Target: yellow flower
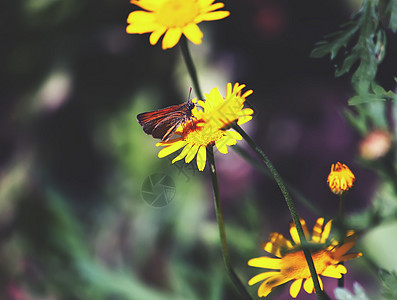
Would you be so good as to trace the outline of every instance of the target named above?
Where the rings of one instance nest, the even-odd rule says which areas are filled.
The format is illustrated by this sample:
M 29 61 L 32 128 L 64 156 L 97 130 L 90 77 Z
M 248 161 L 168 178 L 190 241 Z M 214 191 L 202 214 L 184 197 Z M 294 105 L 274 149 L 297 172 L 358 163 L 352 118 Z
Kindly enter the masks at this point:
M 289 281 L 294 280 L 290 287 L 290 294 L 294 299 L 300 291 L 304 279 L 303 287 L 307 293 L 312 293 L 314 286 L 312 278 L 301 246 L 300 241 L 295 225 L 291 222 L 290 231 L 293 241 L 288 240 L 281 233 L 270 233 L 270 241 L 264 244 L 264 250 L 276 256 L 276 258 L 264 257 L 254 258 L 248 261 L 248 265 L 273 270 L 260 273 L 249 280 L 248 284 L 253 285 L 264 280 L 264 282 L 259 286 L 258 293 L 258 297 L 265 297 L 276 287 Z M 329 239 L 329 235 L 332 227 L 332 220 L 327 223 L 323 228 L 324 218 L 318 218 L 313 228 L 313 235 L 310 237 L 305 221 L 301 219 L 301 223 L 312 254 L 313 261 L 318 275 L 336 278 L 341 278 L 342 274 L 347 273 L 347 269 L 339 263 L 348 260 L 361 256 L 361 253 L 357 253 L 345 254 L 354 246 L 356 237 L 354 230 L 347 233 L 343 244 L 339 244 L 335 239 Z M 320 277 L 318 277 L 322 289 L 323 287 Z
M 220 20 L 230 15 L 229 11 L 214 11 L 225 6 L 222 2 L 213 4 L 214 0 L 131 0 L 131 3 L 136 5 L 147 11 L 138 10 L 130 13 L 127 20 L 129 24 L 126 29 L 127 33 L 134 34 L 141 34 L 151 32 L 150 38 L 150 42 L 153 46 L 158 42 L 159 38 L 165 33 L 162 44 L 163 49 L 171 48 L 177 44 L 182 34 L 183 34 L 191 41 L 196 44 L 200 44 L 202 39 L 203 35 L 197 24 L 203 21 Z
M 351 171 L 346 165 L 339 162 L 335 163 L 337 164 L 332 164 L 330 173 L 327 180 L 329 187 L 334 194 L 340 195 L 349 190 L 353 185 L 355 181 L 355 177 L 353 173 Z
M 253 110 L 249 108 L 243 108 L 246 97 L 252 94 L 252 90 L 246 91 L 242 96 L 241 93 L 245 85 L 236 83 L 233 87 L 229 82 L 227 88 L 226 98 L 224 99 L 217 88 L 213 88 L 209 94 L 205 94 L 207 101 L 197 100 L 192 101 L 202 108 L 202 110 L 198 109 L 197 105 L 193 108 L 192 113 L 193 119 L 176 130 L 175 135 L 181 136 L 164 142 L 159 142 L 155 146 L 166 146 L 157 154 L 161 158 L 182 149 L 179 155 L 172 160 L 173 163 L 184 158 L 186 163 L 190 163 L 197 154 L 197 166 L 200 171 L 204 170 L 206 162 L 206 147 L 210 145 L 215 145 L 219 151 L 224 154 L 228 153 L 227 146 L 235 145 L 237 141 L 242 139 L 241 135 L 235 131 L 227 130 L 236 121 L 240 125 L 252 119 Z

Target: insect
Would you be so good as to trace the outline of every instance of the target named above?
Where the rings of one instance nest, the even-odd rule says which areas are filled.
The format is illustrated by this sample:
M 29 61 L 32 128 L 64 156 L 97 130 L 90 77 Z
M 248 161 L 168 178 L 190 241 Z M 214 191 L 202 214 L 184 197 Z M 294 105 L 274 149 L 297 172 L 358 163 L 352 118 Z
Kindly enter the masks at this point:
M 182 104 L 170 106 L 165 108 L 149 112 L 142 113 L 137 115 L 137 119 L 146 134 L 151 135 L 155 138 L 163 139 L 161 141 L 168 141 L 172 137 L 176 130 L 179 126 L 184 124 L 193 117 L 191 111 L 196 105 L 190 100 Z

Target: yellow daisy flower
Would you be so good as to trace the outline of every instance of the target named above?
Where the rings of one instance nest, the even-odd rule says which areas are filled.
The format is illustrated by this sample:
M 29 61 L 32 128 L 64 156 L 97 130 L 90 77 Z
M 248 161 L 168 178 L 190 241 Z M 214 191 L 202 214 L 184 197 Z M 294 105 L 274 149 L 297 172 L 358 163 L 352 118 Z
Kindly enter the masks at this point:
M 335 163 L 337 164 L 332 164 L 330 173 L 329 174 L 327 181 L 329 187 L 334 194 L 340 195 L 349 190 L 353 185 L 356 179 L 354 175 L 351 171 L 346 165 L 339 162 Z
M 237 141 L 242 139 L 241 135 L 235 131 L 227 130 L 236 120 L 239 125 L 247 122 L 252 119 L 253 110 L 249 108 L 243 108 L 246 99 L 253 91 L 249 90 L 241 95 L 245 85 L 236 83 L 233 87 L 229 82 L 227 86 L 226 98 L 224 99 L 217 88 L 213 88 L 209 94 L 205 94 L 207 101 L 193 99 L 193 103 L 198 104 L 192 110 L 193 119 L 176 130 L 175 135 L 181 136 L 164 142 L 159 142 L 155 146 L 166 146 L 159 152 L 158 156 L 162 158 L 183 148 L 180 154 L 171 161 L 173 163 L 184 158 L 186 163 L 190 163 L 197 155 L 197 166 L 200 171 L 204 170 L 206 162 L 206 147 L 210 145 L 215 145 L 219 151 L 224 154 L 228 153 L 227 146 L 235 145 Z M 199 110 L 197 106 L 201 106 L 202 110 Z
M 162 44 L 163 49 L 171 48 L 177 44 L 182 34 L 183 34 L 191 41 L 196 44 L 200 44 L 202 39 L 203 35 L 197 24 L 203 21 L 209 21 L 223 19 L 231 14 L 227 11 L 215 11 L 225 6 L 222 2 L 213 4 L 214 0 L 131 0 L 131 3 L 136 5 L 147 11 L 138 10 L 130 13 L 127 20 L 129 24 L 126 29 L 127 33 L 134 34 L 141 34 L 151 32 L 150 38 L 150 42 L 153 46 L 158 42 L 159 38 L 165 33 Z
M 294 298 L 296 298 L 301 288 L 303 280 L 305 280 L 303 287 L 307 293 L 312 293 L 314 288 L 313 281 L 301 246 L 299 237 L 295 225 L 291 222 L 290 233 L 293 241 L 288 240 L 281 234 L 276 232 L 270 234 L 270 241 L 264 244 L 264 250 L 276 256 L 276 258 L 264 257 L 254 258 L 248 261 L 248 265 L 272 270 L 257 275 L 250 279 L 248 284 L 253 285 L 261 281 L 265 281 L 259 286 L 258 293 L 258 297 L 265 297 L 276 287 L 289 281 L 294 280 L 290 287 L 290 295 Z M 332 220 L 327 223 L 323 230 L 324 218 L 318 218 L 313 228 L 313 235 L 310 237 L 305 221 L 301 219 L 301 222 L 308 245 L 312 250 L 312 257 L 318 275 L 336 278 L 341 278 L 343 274 L 347 273 L 345 266 L 338 263 L 361 256 L 361 253 L 357 253 L 345 254 L 354 246 L 356 237 L 354 231 L 347 232 L 344 242 L 340 244 L 334 239 L 329 239 L 329 235 L 332 227 Z M 320 277 L 318 277 L 322 289 L 323 287 Z

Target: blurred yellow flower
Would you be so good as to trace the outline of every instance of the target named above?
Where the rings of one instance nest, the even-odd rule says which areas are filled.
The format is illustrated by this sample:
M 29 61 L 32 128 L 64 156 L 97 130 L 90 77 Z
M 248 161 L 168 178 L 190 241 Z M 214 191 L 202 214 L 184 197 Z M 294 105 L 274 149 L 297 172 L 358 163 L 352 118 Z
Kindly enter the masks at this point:
M 173 163 L 184 158 L 186 163 L 190 163 L 197 154 L 197 166 L 200 171 L 204 170 L 206 162 L 206 147 L 210 145 L 215 145 L 219 151 L 224 154 L 228 153 L 227 146 L 235 145 L 237 141 L 242 139 L 241 135 L 235 131 L 227 130 L 236 121 L 240 125 L 252 119 L 253 110 L 249 108 L 243 108 L 246 97 L 253 93 L 251 89 L 240 95 L 245 86 L 237 83 L 233 86 L 228 82 L 227 87 L 226 99 L 224 99 L 217 88 L 213 88 L 206 96 L 206 101 L 198 100 L 195 99 L 192 101 L 203 109 L 199 110 L 196 105 L 192 110 L 193 119 L 176 130 L 175 134 L 181 136 L 164 142 L 159 142 L 155 146 L 166 146 L 159 152 L 158 156 L 162 158 L 183 148 L 180 154 L 171 161 Z
M 351 171 L 346 165 L 339 162 L 335 163 L 337 164 L 332 164 L 330 173 L 329 174 L 327 181 L 329 187 L 334 194 L 340 195 L 349 190 L 353 185 L 356 179 L 354 175 Z
M 290 295 L 294 298 L 296 298 L 301 288 L 303 280 L 305 280 L 303 287 L 307 293 L 312 293 L 314 288 L 313 281 L 309 270 L 295 225 L 291 222 L 290 233 L 293 241 L 286 239 L 282 234 L 275 232 L 270 234 L 270 241 L 264 244 L 264 250 L 276 256 L 276 258 L 264 257 L 254 258 L 248 261 L 248 265 L 255 267 L 269 269 L 274 271 L 266 271 L 255 276 L 249 280 L 248 284 L 253 285 L 261 281 L 265 281 L 258 287 L 258 297 L 265 297 L 276 287 L 292 280 L 294 280 L 290 287 Z M 332 227 L 332 220 L 327 223 L 323 228 L 324 218 L 318 218 L 313 228 L 312 236 L 310 237 L 305 221 L 301 219 L 301 223 L 309 246 L 311 249 L 313 261 L 318 275 L 336 278 L 341 278 L 342 274 L 347 273 L 347 269 L 339 263 L 348 260 L 361 256 L 361 253 L 357 253 L 345 254 L 354 246 L 356 237 L 354 231 L 347 232 L 344 242 L 340 244 L 334 239 L 329 239 L 329 235 Z M 322 289 L 323 287 L 320 277 L 318 277 Z
M 141 34 L 151 32 L 150 38 L 150 42 L 153 46 L 158 42 L 159 38 L 165 33 L 162 44 L 163 49 L 171 48 L 177 44 L 182 34 L 183 34 L 191 41 L 196 44 L 200 44 L 202 39 L 203 35 L 197 24 L 203 21 L 209 21 L 223 19 L 231 14 L 227 11 L 215 11 L 225 6 L 222 2 L 213 4 L 214 0 L 131 0 L 131 3 L 136 5 L 147 11 L 138 10 L 130 13 L 127 20 L 128 25 L 126 29 L 127 33 L 134 34 Z

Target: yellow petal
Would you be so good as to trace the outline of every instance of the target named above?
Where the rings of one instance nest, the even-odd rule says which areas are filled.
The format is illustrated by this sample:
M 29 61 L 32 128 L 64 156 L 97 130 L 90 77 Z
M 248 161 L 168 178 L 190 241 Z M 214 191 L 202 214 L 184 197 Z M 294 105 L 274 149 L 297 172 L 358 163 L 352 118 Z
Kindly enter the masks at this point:
M 238 121 L 237 122 L 238 125 L 242 125 L 242 124 L 246 123 L 252 119 L 252 116 L 242 116 L 244 117 L 239 117 Z
M 194 21 L 197 23 L 199 23 L 203 21 L 210 21 L 222 19 L 228 17 L 230 14 L 230 12 L 226 11 L 216 11 L 214 12 L 210 12 L 197 16 Z
M 281 275 L 277 276 L 277 275 L 267 279 L 267 280 L 262 283 L 258 290 L 258 296 L 261 297 L 267 296 L 273 289 L 275 287 L 291 280 L 293 279 L 291 278 L 287 278 Z
M 313 291 L 314 286 L 312 278 L 311 277 L 307 279 L 306 280 L 304 283 L 304 288 L 307 293 L 311 294 Z
M 281 267 L 281 260 L 277 258 L 264 257 L 260 257 L 258 258 L 254 258 L 249 260 L 248 263 L 249 266 L 264 268 L 269 269 L 280 269 Z
M 249 90 L 247 91 L 240 97 L 245 98 L 249 96 L 253 93 L 253 90 Z
M 156 20 L 155 15 L 155 14 L 143 11 L 134 11 L 129 14 L 127 19 L 127 23 L 133 23 L 138 24 L 138 23 L 142 24 L 155 23 Z
M 150 39 L 149 40 L 151 45 L 155 45 L 158 41 L 161 36 L 162 35 L 163 35 L 166 30 L 166 27 L 159 27 L 150 35 Z
M 143 0 L 131 0 L 130 2 L 133 4 L 138 6 L 146 10 L 155 11 L 160 9 L 163 4 L 162 1 Z
M 173 163 L 182 159 L 186 157 L 186 156 L 189 152 L 193 145 L 189 144 L 187 144 L 178 156 L 173 159 L 172 162 Z
M 127 26 L 126 31 L 127 33 L 132 34 L 141 34 L 154 31 L 158 28 L 158 26 L 154 24 L 149 23 L 147 24 L 131 24 Z
M 158 153 L 158 157 L 161 158 L 165 157 L 174 152 L 185 146 L 188 143 L 185 141 L 178 141 L 169 146 L 164 148 Z
M 299 293 L 300 292 L 303 279 L 297 279 L 291 284 L 290 289 L 290 295 L 294 298 L 296 298 Z
M 206 161 L 206 148 L 207 147 L 201 146 L 198 151 L 196 161 L 197 159 L 197 164 L 199 171 L 203 171 L 205 167 Z
M 226 97 L 229 97 L 232 93 L 232 87 L 231 83 L 227 83 L 226 93 Z
M 313 228 L 313 232 L 312 237 L 313 242 L 319 243 L 320 241 L 322 231 L 322 227 L 324 222 L 324 218 L 318 218 Z
M 225 131 L 225 134 L 236 140 L 242 140 L 242 137 L 238 132 L 230 130 L 226 130 L 228 131 Z
M 226 136 L 217 141 L 215 141 L 215 144 L 219 152 L 223 154 L 227 154 L 228 153 L 227 144 L 226 146 L 226 141 L 227 137 Z
M 329 265 L 321 274 L 321 275 L 333 278 L 338 278 L 338 279 L 342 277 L 342 274 L 346 274 L 347 273 L 347 269 L 342 265 L 336 265 L 338 266 L 333 265 Z
M 199 147 L 198 145 L 193 145 L 191 149 L 189 151 L 185 158 L 185 162 L 188 163 L 189 163 L 193 160 L 195 156 L 198 151 Z
M 250 286 L 255 284 L 270 277 L 277 275 L 279 275 L 279 272 L 265 272 L 257 275 L 250 279 L 248 283 Z
M 195 44 L 201 44 L 202 39 L 203 35 L 202 31 L 199 28 L 195 23 L 191 23 L 183 28 L 183 33 L 189 40 Z
M 216 10 L 224 7 L 224 3 L 220 2 L 216 3 L 208 7 L 207 12 Z
M 179 28 L 169 28 L 165 34 L 162 44 L 162 49 L 166 49 L 174 47 L 178 42 L 182 34 L 182 30 Z
M 295 244 L 299 245 L 301 244 L 299 236 L 297 230 L 295 226 L 294 226 L 290 228 L 290 234 L 292 238 L 295 243 Z
M 325 243 L 327 239 L 329 236 L 331 230 L 332 224 L 332 220 L 331 220 L 329 221 L 328 221 L 326 225 L 325 224 L 324 228 L 321 238 L 321 243 Z
M 290 225 L 290 233 L 293 240 L 297 245 L 299 245 L 301 244 L 299 236 L 296 228 L 294 222 L 291 222 Z M 306 239 L 309 240 L 310 237 L 305 220 L 301 219 L 300 218 L 300 222 Z

